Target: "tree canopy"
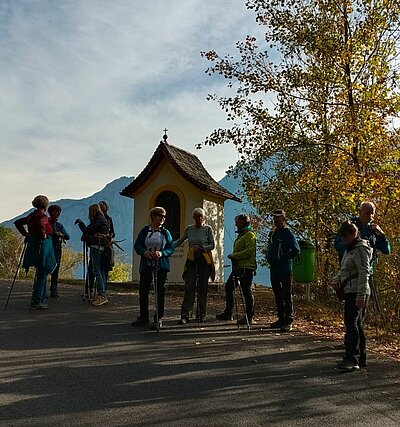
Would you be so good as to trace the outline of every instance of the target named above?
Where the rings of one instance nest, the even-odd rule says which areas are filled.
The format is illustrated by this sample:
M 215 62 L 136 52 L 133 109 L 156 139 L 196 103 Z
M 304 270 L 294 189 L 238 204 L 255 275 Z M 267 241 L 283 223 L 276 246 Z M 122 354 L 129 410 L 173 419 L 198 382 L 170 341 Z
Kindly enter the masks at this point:
M 320 254 L 327 245 L 327 238 L 334 233 L 343 215 L 356 212 L 360 203 L 365 200 L 375 201 L 379 218 L 393 244 L 399 233 L 397 201 L 400 195 L 400 138 L 397 119 L 400 108 L 399 83 L 399 0 L 248 0 L 246 6 L 254 11 L 257 23 L 265 29 L 265 40 L 258 40 L 249 34 L 244 41 L 237 43 L 237 54 L 221 56 L 216 51 L 202 52 L 203 57 L 212 62 L 206 73 L 222 75 L 227 80 L 233 96 L 209 95 L 209 99 L 217 101 L 226 114 L 231 126 L 214 130 L 203 144 L 210 145 L 227 143 L 234 144 L 240 156 L 238 163 L 232 167 L 232 172 L 241 176 L 247 197 L 258 211 L 261 223 L 268 213 L 277 208 L 284 208 L 298 231 L 313 239 Z M 392 264 L 391 271 L 397 271 L 397 267 Z

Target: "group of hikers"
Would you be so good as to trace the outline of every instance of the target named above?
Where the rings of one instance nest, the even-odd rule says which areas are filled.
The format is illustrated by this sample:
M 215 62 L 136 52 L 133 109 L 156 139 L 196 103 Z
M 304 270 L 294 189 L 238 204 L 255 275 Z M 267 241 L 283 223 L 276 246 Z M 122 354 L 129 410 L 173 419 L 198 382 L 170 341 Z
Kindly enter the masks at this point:
M 17 229 L 25 238 L 24 250 L 22 262 L 22 266 L 27 272 L 31 266 L 36 268 L 31 299 L 30 310 L 44 310 L 49 308 L 47 294 L 47 275 L 51 275 L 50 298 L 59 298 L 58 285 L 58 278 L 62 252 L 62 243 L 70 239 L 70 236 L 64 227 L 58 220 L 62 210 L 59 205 L 49 205 L 49 199 L 43 195 L 38 195 L 33 199 L 32 206 L 36 209 L 26 216 L 18 219 L 14 222 Z M 102 305 L 108 302 L 107 295 L 107 278 L 112 256 L 111 247 L 112 240 L 115 235 L 112 218 L 107 214 L 108 205 L 104 200 L 96 204 L 90 205 L 88 213 L 90 224 L 86 225 L 79 217 L 75 222 L 82 231 L 82 239 L 90 252 L 90 258 L 88 266 L 87 283 L 87 289 L 91 296 L 92 305 Z M 93 290 L 95 281 L 97 285 L 97 296 Z M 46 209 L 49 215 L 46 215 Z
M 184 293 L 179 322 L 181 326 L 191 321 L 196 298 L 195 320 L 200 323 L 205 321 L 206 315 L 208 283 L 216 278 L 212 252 L 215 247 L 214 233 L 210 225 L 206 224 L 206 214 L 202 208 L 195 208 L 192 213 L 193 223 L 187 226 L 181 236 L 174 241 L 169 230 L 164 227 L 167 213 L 163 207 L 157 206 L 149 210 L 150 223 L 141 229 L 134 243 L 134 249 L 140 257 L 139 274 L 139 315 L 131 326 L 137 327 L 150 324 L 149 307 L 149 295 L 152 284 L 155 290 L 156 306 L 151 328 L 157 330 L 161 329 L 165 308 L 165 285 L 170 267 L 170 257 L 177 247 L 188 241 L 188 250 L 183 272 Z M 366 366 L 366 345 L 363 325 L 373 282 L 374 265 L 378 252 L 390 254 L 390 244 L 381 227 L 374 222 L 375 205 L 370 201 L 361 203 L 359 215 L 341 224 L 334 244 L 340 258 L 340 270 L 331 281 L 331 285 L 344 300 L 345 354 L 337 367 L 350 371 Z M 51 274 L 50 297 L 58 298 L 57 280 L 61 256 L 61 242 L 70 239 L 66 229 L 57 221 L 62 209 L 56 205 L 49 206 L 48 197 L 40 195 L 34 198 L 32 204 L 35 210 L 26 217 L 16 220 L 15 224 L 20 233 L 26 237 L 25 253 L 22 264 L 25 269 L 35 265 L 36 271 L 30 309 L 48 309 L 46 290 L 47 274 Z M 271 286 L 275 297 L 277 319 L 269 327 L 290 333 L 293 323 L 292 260 L 300 254 L 300 248 L 295 236 L 288 226 L 285 210 L 277 209 L 272 213 L 274 226 L 268 237 L 266 257 L 269 266 Z M 257 268 L 256 253 L 256 234 L 252 227 L 250 216 L 244 213 L 235 216 L 236 236 L 232 251 L 228 256 L 232 265 L 232 271 L 225 284 L 225 310 L 215 316 L 218 321 L 232 321 L 237 291 L 243 296 L 244 316 L 237 320 L 238 325 L 250 325 L 255 323 L 253 280 Z M 108 205 L 103 201 L 88 208 L 89 225 L 85 225 L 81 218 L 75 221 L 82 232 L 82 239 L 90 250 L 87 284 L 92 306 L 108 304 L 107 280 L 111 262 L 109 249 L 115 234 L 112 220 L 107 213 Z M 97 286 L 97 296 L 95 297 L 94 282 Z M 49 217 L 45 214 L 48 206 Z

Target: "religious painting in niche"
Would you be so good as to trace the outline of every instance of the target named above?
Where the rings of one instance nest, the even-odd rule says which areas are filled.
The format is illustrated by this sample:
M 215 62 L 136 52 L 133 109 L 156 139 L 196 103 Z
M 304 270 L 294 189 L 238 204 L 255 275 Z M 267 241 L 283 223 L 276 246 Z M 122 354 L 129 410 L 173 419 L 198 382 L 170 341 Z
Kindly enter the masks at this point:
M 172 191 L 162 191 L 157 197 L 155 201 L 155 205 L 163 207 L 166 211 L 166 217 L 165 226 L 170 232 L 172 236 L 173 240 L 177 240 L 180 235 L 180 200 L 177 194 Z

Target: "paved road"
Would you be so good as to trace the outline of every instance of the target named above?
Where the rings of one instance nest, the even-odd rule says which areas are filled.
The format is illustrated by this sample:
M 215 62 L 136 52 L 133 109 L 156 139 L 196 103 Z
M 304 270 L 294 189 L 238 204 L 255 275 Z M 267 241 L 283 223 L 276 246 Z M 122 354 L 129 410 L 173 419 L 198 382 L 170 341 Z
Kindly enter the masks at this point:
M 294 331 L 289 334 L 278 334 L 260 325 L 238 332 L 234 324 L 209 321 L 199 328 L 196 324 L 177 326 L 178 309 L 167 310 L 165 328 L 158 334 L 145 328 L 136 330 L 129 325 L 134 318 L 133 307 L 137 308 L 137 295 L 127 292 L 112 291 L 110 305 L 96 308 L 82 302 L 79 288 L 61 284 L 62 299 L 50 301 L 51 307 L 48 311 L 28 311 L 30 288 L 27 284 L 17 283 L 7 310 L 3 309 L 9 288 L 9 282 L 1 282 L 0 287 L 0 346 L 0 426 L 234 426 L 400 426 L 400 364 L 377 356 L 371 357 L 368 369 L 353 373 L 341 373 L 334 368 L 341 351 L 337 344 Z

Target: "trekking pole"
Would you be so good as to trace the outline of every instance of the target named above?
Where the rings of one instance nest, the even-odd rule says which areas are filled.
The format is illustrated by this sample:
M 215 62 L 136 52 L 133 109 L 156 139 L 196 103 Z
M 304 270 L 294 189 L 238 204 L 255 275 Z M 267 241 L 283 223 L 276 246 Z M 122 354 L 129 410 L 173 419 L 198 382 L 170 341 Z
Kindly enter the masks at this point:
M 154 322 L 155 329 L 159 334 L 160 330 L 159 318 L 158 303 L 158 285 L 157 281 L 158 263 L 158 259 L 153 259 L 151 262 L 152 267 L 153 279 L 153 283 L 154 303 L 155 307 Z
M 83 299 L 84 303 L 85 301 L 90 299 L 89 283 L 88 262 L 87 246 L 85 241 L 83 241 Z
M 197 324 L 200 324 L 201 322 L 200 303 L 199 298 L 199 277 L 198 264 L 195 256 L 194 258 L 196 274 L 196 283 L 195 287 L 196 299 L 196 320 Z
M 235 305 L 236 318 L 237 330 L 241 329 L 240 328 L 239 322 L 238 303 L 236 294 L 237 278 L 235 274 L 232 269 L 232 271 L 233 289 Z
M 19 261 L 17 267 L 13 280 L 9 293 L 7 300 L 5 304 L 4 310 L 6 310 L 10 299 L 13 288 L 21 266 L 26 250 L 27 246 L 27 241 L 24 241 L 24 244 Z
M 240 328 L 237 305 L 237 299 L 236 290 L 238 287 L 243 309 L 244 313 L 244 316 L 248 330 L 250 330 L 250 324 L 247 313 L 246 306 L 242 289 L 241 284 L 239 278 L 237 265 L 232 262 L 232 269 L 234 288 L 234 295 L 236 306 L 237 323 L 238 331 Z

